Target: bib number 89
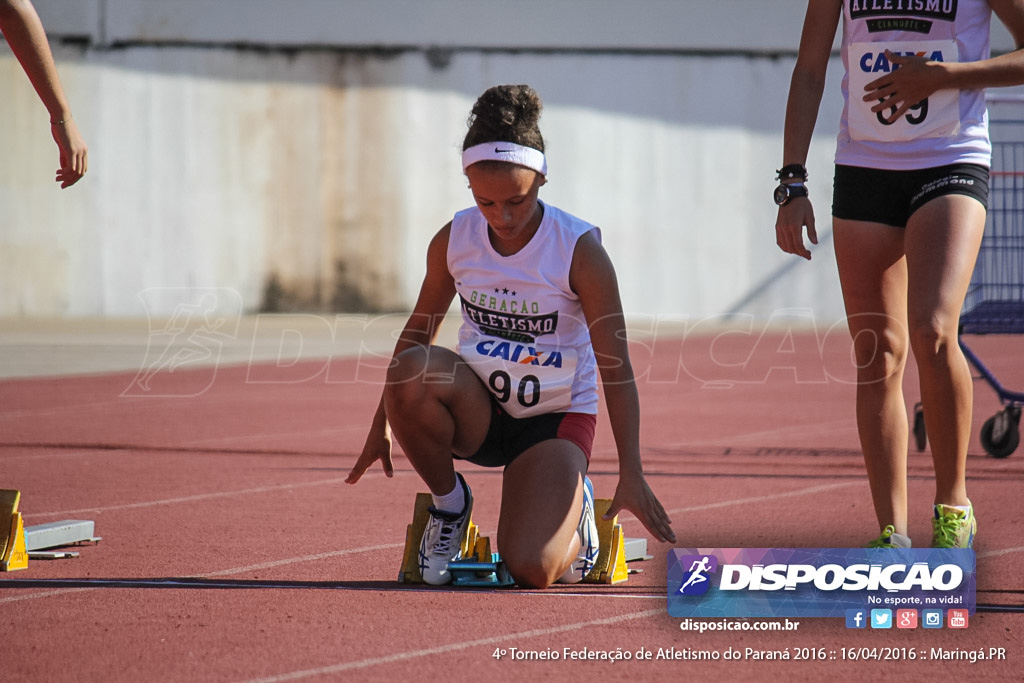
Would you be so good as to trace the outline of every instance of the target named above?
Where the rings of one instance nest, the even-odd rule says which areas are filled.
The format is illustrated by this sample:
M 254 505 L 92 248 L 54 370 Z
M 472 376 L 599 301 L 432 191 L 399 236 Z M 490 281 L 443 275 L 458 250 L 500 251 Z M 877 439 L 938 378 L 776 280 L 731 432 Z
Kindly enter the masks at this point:
M 540 379 L 534 375 L 525 375 L 519 381 L 516 391 L 516 401 L 526 409 L 535 405 L 540 401 Z M 498 400 L 503 403 L 507 403 L 511 398 L 513 381 L 509 374 L 502 370 L 497 370 L 488 377 L 488 384 Z
M 912 125 L 919 125 L 924 122 L 928 114 L 928 98 L 908 108 L 904 116 L 908 123 Z M 890 116 L 896 112 L 897 108 L 894 104 L 889 110 L 883 110 L 876 113 L 877 120 L 884 126 L 892 125 L 896 121 L 887 121 L 885 116 Z

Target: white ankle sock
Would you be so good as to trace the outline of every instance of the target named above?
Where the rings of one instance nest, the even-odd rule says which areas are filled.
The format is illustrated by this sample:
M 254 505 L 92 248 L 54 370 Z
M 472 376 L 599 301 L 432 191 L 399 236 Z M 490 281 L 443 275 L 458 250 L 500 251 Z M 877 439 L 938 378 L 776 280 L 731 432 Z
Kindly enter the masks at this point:
M 431 494 L 434 508 L 441 511 L 453 513 L 461 513 L 465 507 L 465 492 L 457 477 L 454 490 L 449 493 L 442 496 Z

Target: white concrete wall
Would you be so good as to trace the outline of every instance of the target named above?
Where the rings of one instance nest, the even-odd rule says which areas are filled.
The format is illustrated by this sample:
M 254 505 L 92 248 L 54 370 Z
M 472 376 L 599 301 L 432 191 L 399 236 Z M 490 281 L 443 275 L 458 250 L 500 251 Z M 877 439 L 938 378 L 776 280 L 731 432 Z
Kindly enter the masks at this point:
M 90 144 L 90 174 L 75 187 L 61 192 L 50 180 L 57 161 L 45 113 L 9 51 L 0 55 L 0 316 L 167 314 L 195 292 L 235 290 L 246 310 L 260 309 L 271 276 L 281 284 L 293 305 L 331 310 L 408 309 L 419 286 L 427 240 L 453 213 L 471 202 L 459 169 L 458 151 L 470 105 L 480 92 L 496 82 L 528 82 L 547 101 L 543 123 L 552 175 L 541 197 L 600 225 L 618 270 L 626 313 L 704 317 L 743 312 L 765 320 L 790 307 L 829 321 L 843 315 L 827 231 L 833 139 L 840 105 L 835 82 L 829 85 L 809 165 L 823 242 L 811 264 L 781 253 L 774 245 L 773 174 L 779 163 L 783 109 L 804 3 L 551 1 L 514 3 L 278 0 L 35 0 L 52 39 L 76 119 Z
M 143 43 L 185 43 L 357 47 L 417 47 L 544 49 L 671 49 L 766 52 L 793 51 L 806 0 L 774 0 L 765 3 L 748 0 L 630 0 L 418 0 L 34 0 L 50 33 L 87 37 L 94 44 Z

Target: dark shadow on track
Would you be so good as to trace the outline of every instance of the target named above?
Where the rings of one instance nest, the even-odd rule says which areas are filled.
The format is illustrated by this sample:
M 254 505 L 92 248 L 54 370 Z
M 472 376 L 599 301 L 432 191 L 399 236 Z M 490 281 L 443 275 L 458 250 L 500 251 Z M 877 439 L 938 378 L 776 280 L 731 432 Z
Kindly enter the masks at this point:
M 547 590 L 525 590 L 514 587 L 432 586 L 424 584 L 406 584 L 395 581 L 293 581 L 213 578 L 207 577 L 153 577 L 149 578 L 83 578 L 61 579 L 0 579 L 0 589 L 29 589 L 33 588 L 54 589 L 82 588 L 133 589 L 276 590 L 291 590 L 295 589 L 404 592 L 512 592 L 516 594 L 556 594 L 601 595 L 610 597 L 625 596 L 664 596 L 664 589 L 650 586 L 616 586 L 612 588 L 599 584 L 563 585 Z

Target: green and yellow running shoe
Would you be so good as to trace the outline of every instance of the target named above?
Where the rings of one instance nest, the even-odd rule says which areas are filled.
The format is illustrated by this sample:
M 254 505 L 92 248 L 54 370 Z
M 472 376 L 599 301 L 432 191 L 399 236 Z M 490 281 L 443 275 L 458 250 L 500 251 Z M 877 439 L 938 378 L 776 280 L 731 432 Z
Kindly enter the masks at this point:
M 973 505 L 966 510 L 964 510 L 951 506 L 940 504 L 934 506 L 932 548 L 972 548 L 975 535 L 977 531 L 977 522 L 973 512 Z
M 890 524 L 884 528 L 881 535 L 877 538 L 868 543 L 867 548 L 910 548 L 912 544 L 909 537 L 896 533 L 894 526 Z
M 892 548 L 897 547 L 892 542 L 892 537 L 895 532 L 895 529 L 893 525 L 888 525 L 883 530 L 881 535 L 876 539 L 869 542 L 867 546 L 869 548 Z

